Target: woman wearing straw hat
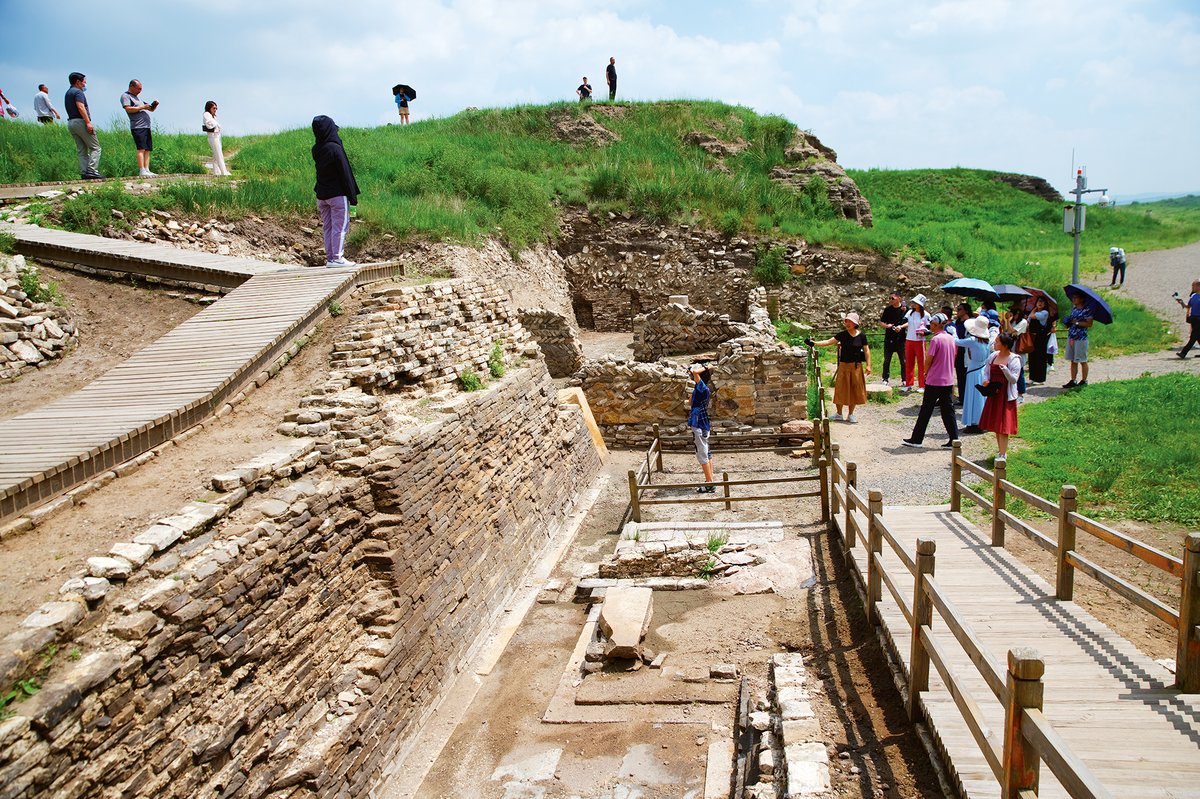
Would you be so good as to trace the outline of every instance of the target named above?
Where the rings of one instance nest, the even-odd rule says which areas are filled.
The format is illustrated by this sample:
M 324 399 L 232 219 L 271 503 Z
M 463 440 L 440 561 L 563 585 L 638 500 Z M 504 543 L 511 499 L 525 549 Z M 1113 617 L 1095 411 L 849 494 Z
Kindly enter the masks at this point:
M 834 392 L 834 402 L 837 413 L 831 418 L 836 421 L 843 420 L 842 407 L 847 406 L 846 422 L 856 423 L 855 407 L 867 402 L 865 375 L 870 375 L 870 353 L 866 337 L 860 330 L 860 317 L 856 312 L 844 314 L 843 321 L 845 329 L 829 339 L 811 342 L 815 347 L 838 345 L 838 360 Z
M 965 352 L 966 381 L 962 394 L 962 420 L 964 433 L 980 433 L 979 421 L 985 399 L 976 387 L 984 382 L 984 370 L 989 354 L 989 320 L 983 316 L 975 316 L 966 321 L 966 337 L 955 339 L 955 344 Z

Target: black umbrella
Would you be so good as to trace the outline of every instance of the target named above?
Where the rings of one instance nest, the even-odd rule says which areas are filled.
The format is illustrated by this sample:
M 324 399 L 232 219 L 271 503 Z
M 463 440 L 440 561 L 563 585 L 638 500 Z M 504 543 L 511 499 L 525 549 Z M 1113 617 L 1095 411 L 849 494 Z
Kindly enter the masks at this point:
M 406 84 L 398 84 L 393 87 L 393 96 L 397 95 L 403 92 L 408 98 L 410 100 L 416 99 L 416 91 L 410 86 Z
M 1000 300 L 1021 300 L 1031 296 L 1030 293 L 1020 286 L 1011 284 L 999 284 L 993 286 L 993 289 Z

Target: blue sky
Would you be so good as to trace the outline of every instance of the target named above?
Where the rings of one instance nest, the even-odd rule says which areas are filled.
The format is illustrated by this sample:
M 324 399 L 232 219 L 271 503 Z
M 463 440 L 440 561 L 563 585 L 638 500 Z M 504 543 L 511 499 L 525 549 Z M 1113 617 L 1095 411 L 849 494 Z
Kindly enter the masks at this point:
M 389 87 L 400 80 L 418 87 L 413 120 L 452 114 L 464 108 L 571 99 L 582 74 L 601 87 L 608 56 L 617 57 L 620 96 L 627 99 L 710 98 L 786 116 L 837 150 L 843 165 L 856 168 L 977 167 L 1040 174 L 1064 191 L 1071 183 L 1072 147 L 1096 186 L 1106 186 L 1116 198 L 1143 193 L 1200 191 L 1200 8 L 1196 0 L 1095 0 L 1077 4 L 1042 0 L 793 0 L 724 2 L 615 0 L 593 6 L 559 0 L 345 0 L 176 0 L 170 3 L 0 0 L 0 25 L 6 44 L 0 56 L 0 88 L 28 116 L 37 83 L 46 81 L 60 110 L 68 71 L 87 72 L 92 113 L 102 121 L 121 118 L 117 99 L 132 76 L 143 80 L 146 96 L 162 100 L 156 119 L 163 128 L 198 132 L 204 100 L 215 99 L 228 134 L 264 132 L 307 125 L 313 114 L 326 113 L 343 125 L 384 125 L 396 118 Z

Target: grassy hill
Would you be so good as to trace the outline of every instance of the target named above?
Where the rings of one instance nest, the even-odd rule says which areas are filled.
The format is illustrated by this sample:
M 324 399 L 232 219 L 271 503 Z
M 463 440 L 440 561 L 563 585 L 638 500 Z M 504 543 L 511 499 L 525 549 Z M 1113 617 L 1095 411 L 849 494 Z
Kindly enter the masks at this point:
M 399 126 L 342 130 L 363 193 L 351 244 L 388 233 L 398 237 L 474 242 L 496 235 L 515 249 L 556 238 L 560 204 L 585 204 L 597 211 L 629 211 L 651 219 L 704 225 L 731 234 L 802 237 L 811 242 L 919 257 L 986 280 L 1061 287 L 1070 274 L 1071 238 L 1061 232 L 1061 207 L 997 181 L 993 172 L 964 169 L 850 171 L 873 207 L 875 226 L 866 230 L 838 217 L 818 180 L 798 192 L 769 178 L 772 167 L 781 164 L 796 127 L 786 120 L 710 101 L 580 105 L 574 103 L 464 111 L 452 117 Z M 164 207 L 229 218 L 247 213 L 314 217 L 310 130 L 225 140 L 237 181 L 164 184 L 160 196 L 129 197 L 115 183 L 69 203 L 57 217 L 60 225 L 93 232 L 114 223 L 110 210 Z M 1085 272 L 1105 269 L 1109 245 L 1118 244 L 1130 252 L 1169 247 L 1200 239 L 1200 202 L 1171 201 L 1090 210 L 1081 256 Z M 7 123 L 0 126 L 0 182 L 20 182 L 73 178 L 76 170 L 73 144 L 64 126 Z M 208 146 L 202 135 L 157 135 L 154 166 L 157 171 L 200 171 Z M 1127 344 L 1158 347 L 1163 325 L 1125 300 L 1114 301 Z M 134 161 L 129 134 L 122 128 L 101 132 L 104 172 L 130 175 Z M 743 140 L 747 148 L 720 161 L 682 138 L 697 130 L 729 142 Z M 605 145 L 563 140 L 560 128 L 593 120 L 620 138 Z M 1100 334 L 1116 345 L 1115 331 Z

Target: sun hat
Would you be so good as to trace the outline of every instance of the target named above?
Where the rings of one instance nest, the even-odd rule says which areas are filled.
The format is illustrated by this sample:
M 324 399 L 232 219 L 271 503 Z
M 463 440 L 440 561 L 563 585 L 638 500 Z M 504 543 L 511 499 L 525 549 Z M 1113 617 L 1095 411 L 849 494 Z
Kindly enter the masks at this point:
M 999 315 L 997 311 L 989 309 L 980 314 L 988 319 L 990 327 L 999 327 Z
M 694 363 L 689 368 L 690 373 L 701 373 L 707 370 L 707 366 L 699 363 Z
M 1119 252 L 1119 248 L 1114 246 L 1110 248 L 1110 253 L 1115 253 Z
M 920 305 L 923 309 L 927 304 L 927 299 L 924 294 L 919 293 L 909 300 L 910 303 L 914 303 Z
M 944 314 L 939 312 L 932 317 L 930 321 L 931 325 L 935 324 L 943 326 L 948 322 L 948 317 Z
M 856 327 L 860 325 L 860 319 L 859 315 L 855 312 L 851 311 L 843 315 L 843 321 L 847 320 L 853 323 Z
M 979 338 L 987 338 L 989 325 L 987 319 L 982 316 L 977 316 L 968 320 L 965 325 L 968 335 Z

